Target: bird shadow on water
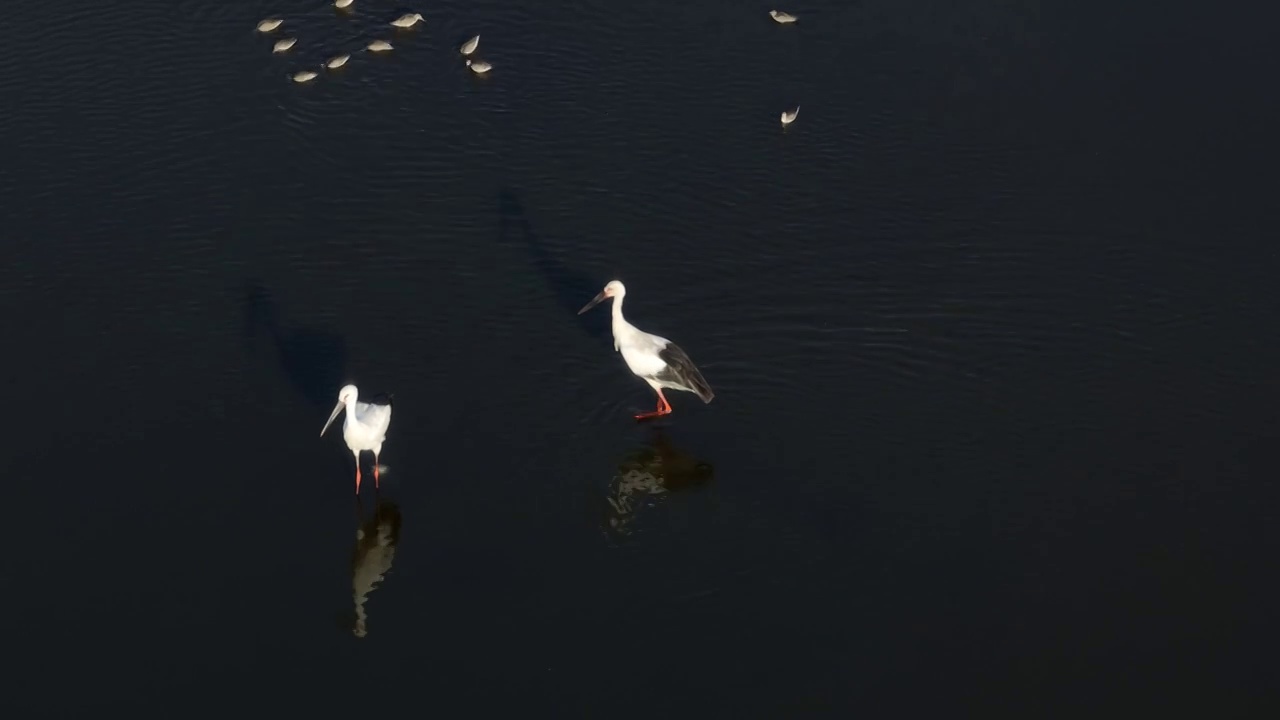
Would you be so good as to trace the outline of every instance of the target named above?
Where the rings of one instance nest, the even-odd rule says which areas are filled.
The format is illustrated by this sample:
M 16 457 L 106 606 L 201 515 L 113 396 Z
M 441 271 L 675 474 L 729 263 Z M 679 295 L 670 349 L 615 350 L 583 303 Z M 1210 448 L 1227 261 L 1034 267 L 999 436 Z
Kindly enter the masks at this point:
M 674 446 L 666 430 L 656 426 L 648 429 L 649 434 L 645 444 L 628 452 L 616 469 L 605 497 L 603 529 L 612 541 L 620 542 L 633 534 L 638 518 L 647 511 L 666 502 L 671 495 L 690 491 L 708 485 L 714 478 L 714 465 Z
M 567 313 L 576 315 L 579 310 L 600 291 L 607 279 L 592 275 L 568 266 L 549 250 L 545 242 L 531 227 L 523 206 L 514 191 L 505 187 L 499 192 L 500 244 L 522 243 L 533 267 L 543 278 L 554 294 L 557 302 Z M 579 326 L 594 338 L 609 336 L 610 330 L 607 314 L 589 314 L 579 317 Z
M 341 613 L 339 619 L 340 625 L 361 639 L 368 635 L 368 612 L 366 605 L 370 595 L 386 577 L 391 570 L 402 527 L 402 515 L 395 502 L 378 497 L 372 514 L 367 517 L 362 503 L 357 496 L 356 503 L 357 528 L 350 566 L 353 604 L 352 609 Z
M 326 408 L 332 404 L 336 391 L 346 383 L 347 348 L 345 340 L 337 334 L 315 327 L 300 325 L 282 325 L 279 308 L 269 289 L 256 280 L 246 283 L 244 305 L 244 339 L 250 348 L 254 347 L 259 339 L 264 338 L 270 342 L 275 357 L 294 389 L 310 404 Z

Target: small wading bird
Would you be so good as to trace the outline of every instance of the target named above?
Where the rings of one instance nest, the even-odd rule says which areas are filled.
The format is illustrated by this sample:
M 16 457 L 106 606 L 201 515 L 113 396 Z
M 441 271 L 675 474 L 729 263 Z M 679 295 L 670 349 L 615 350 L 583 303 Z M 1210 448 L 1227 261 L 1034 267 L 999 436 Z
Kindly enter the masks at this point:
M 284 20 L 282 18 L 275 17 L 262 20 L 257 26 L 257 31 L 265 33 L 272 32 L 283 24 Z
M 460 53 L 465 56 L 470 55 L 477 49 L 480 38 L 480 36 L 476 35 L 464 43 L 460 48 Z
M 625 320 L 622 313 L 622 304 L 627 290 L 621 281 L 613 280 L 592 300 L 578 312 L 579 316 L 609 298 L 613 298 L 612 315 L 612 330 L 616 350 L 621 353 L 630 370 L 649 384 L 658 394 L 658 405 L 656 411 L 638 414 L 634 417 L 639 420 L 670 414 L 672 409 L 663 393 L 663 387 L 695 393 L 704 403 L 710 403 L 714 396 L 712 389 L 684 351 L 666 338 L 643 332 Z
M 781 123 L 784 127 L 789 125 L 795 121 L 798 115 L 799 105 L 792 110 L 788 111 L 783 111 L 781 114 Z
M 422 14 L 412 13 L 403 15 L 395 20 L 391 21 L 391 25 L 401 28 L 409 28 L 420 22 L 425 22 Z
M 378 458 L 392 414 L 392 396 L 385 396 L 385 403 L 375 401 L 370 403 L 358 402 L 358 391 L 356 385 L 346 385 L 340 391 L 337 404 L 321 431 L 321 437 L 345 407 L 346 416 L 343 425 L 343 437 L 356 460 L 355 491 L 358 496 L 361 481 L 360 462 L 361 451 L 372 451 L 375 456 L 375 488 L 378 487 L 379 477 Z
M 798 20 L 796 17 L 788 13 L 775 10 L 772 10 L 768 12 L 772 18 L 779 24 L 787 24 L 794 23 Z

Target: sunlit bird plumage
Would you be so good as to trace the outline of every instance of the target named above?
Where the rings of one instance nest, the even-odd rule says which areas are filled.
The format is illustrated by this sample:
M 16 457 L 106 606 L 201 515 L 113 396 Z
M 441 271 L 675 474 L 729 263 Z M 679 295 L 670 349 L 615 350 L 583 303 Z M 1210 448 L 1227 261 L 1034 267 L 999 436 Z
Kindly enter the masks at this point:
M 345 418 L 343 424 L 343 437 L 348 447 L 352 451 L 356 461 L 355 491 L 358 495 L 361 482 L 360 455 L 362 451 L 372 451 L 375 456 L 374 474 L 376 488 L 379 481 L 379 471 L 378 462 L 380 453 L 391 418 L 392 410 L 391 396 L 386 397 L 386 403 L 380 402 L 363 403 L 358 401 L 358 388 L 354 385 L 346 385 L 340 391 L 337 404 L 321 431 L 321 437 L 339 415 L 345 410 Z
M 798 116 L 799 106 L 789 111 L 783 111 L 780 118 L 782 126 L 787 126 L 794 122 Z
M 284 38 L 276 42 L 273 47 L 273 53 L 278 53 L 285 52 L 292 48 L 296 44 L 297 40 L 296 38 Z
M 713 390 L 685 352 L 668 339 L 639 330 L 623 317 L 622 306 L 627 288 L 619 281 L 615 280 L 608 283 L 600 293 L 577 313 L 584 313 L 605 300 L 612 298 L 612 330 L 615 348 L 622 356 L 631 371 L 650 385 L 659 397 L 656 411 L 635 415 L 637 420 L 670 414 L 672 409 L 663 392 L 664 388 L 694 393 L 705 403 L 710 403 L 714 396 Z
M 350 59 L 350 54 L 344 54 L 332 58 L 325 62 L 325 66 L 330 69 L 334 69 L 339 68 L 346 64 Z
M 460 54 L 465 56 L 474 53 L 478 46 L 480 36 L 476 35 L 464 43 L 460 48 Z
M 424 22 L 424 18 L 421 14 L 415 13 L 408 13 L 390 22 L 391 25 L 401 28 L 409 28 L 420 22 Z
M 378 39 L 373 41 L 368 44 L 367 49 L 372 52 L 384 52 L 392 50 L 393 46 L 388 41 Z
M 292 75 L 292 80 L 297 83 L 304 83 L 313 80 L 317 77 L 317 73 L 310 71 L 301 71 Z
M 283 18 L 273 17 L 262 20 L 258 23 L 257 28 L 258 32 L 268 33 L 274 31 L 282 25 L 284 21 Z
M 775 10 L 768 11 L 772 19 L 773 19 L 780 24 L 788 24 L 797 22 L 797 17 L 788 13 Z
M 469 59 L 465 61 L 467 66 L 474 73 L 480 75 L 485 74 L 492 70 L 492 65 L 486 61 L 482 60 L 473 60 Z

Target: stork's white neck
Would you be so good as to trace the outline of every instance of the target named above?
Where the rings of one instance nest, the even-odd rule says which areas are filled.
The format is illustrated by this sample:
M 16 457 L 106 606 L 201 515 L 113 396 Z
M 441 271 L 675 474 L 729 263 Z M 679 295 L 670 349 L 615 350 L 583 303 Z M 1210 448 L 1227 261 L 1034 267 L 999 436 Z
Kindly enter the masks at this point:
M 358 422 L 355 411 L 355 406 L 357 401 L 357 397 L 352 397 L 346 404 L 345 412 L 346 424 L 351 427 L 355 427 Z
M 622 306 L 625 295 L 618 295 L 613 298 L 611 311 L 612 315 L 612 331 L 615 341 L 615 348 L 620 340 L 638 331 L 624 317 L 622 311 Z
M 613 321 L 615 324 L 619 322 L 626 322 L 623 318 L 622 309 L 623 301 L 626 295 L 618 295 L 613 298 L 611 310 Z

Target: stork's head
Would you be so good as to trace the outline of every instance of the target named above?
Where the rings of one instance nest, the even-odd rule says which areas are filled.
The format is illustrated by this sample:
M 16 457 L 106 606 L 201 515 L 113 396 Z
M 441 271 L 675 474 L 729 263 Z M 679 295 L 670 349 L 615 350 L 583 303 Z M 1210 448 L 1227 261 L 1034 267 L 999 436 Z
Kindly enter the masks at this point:
M 620 298 L 624 296 L 626 292 L 624 284 L 618 280 L 614 280 L 609 282 L 599 294 L 585 306 L 580 310 L 578 314 L 584 313 L 598 304 L 609 298 Z
M 340 389 L 338 396 L 339 403 L 343 404 L 354 403 L 357 399 L 358 395 L 357 386 L 349 384 Z
M 347 406 L 356 402 L 358 397 L 357 386 L 349 384 L 340 389 L 338 400 L 329 418 L 323 427 L 320 434 L 322 436 L 328 428 Z

